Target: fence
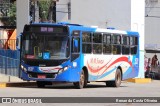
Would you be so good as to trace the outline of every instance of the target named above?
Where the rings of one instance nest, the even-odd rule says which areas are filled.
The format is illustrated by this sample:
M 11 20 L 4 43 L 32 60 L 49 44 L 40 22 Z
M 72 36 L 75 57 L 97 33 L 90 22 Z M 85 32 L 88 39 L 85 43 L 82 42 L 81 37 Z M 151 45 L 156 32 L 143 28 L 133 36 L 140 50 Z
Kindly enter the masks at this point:
M 10 75 L 13 76 L 17 76 L 18 78 L 19 74 L 19 55 L 20 57 L 19 51 L 10 49 L 9 47 L 8 49 L 6 45 L 5 48 L 0 48 L 0 74 Z M 3 41 L 1 40 L 1 42 L 5 42 Z M 9 44 L 11 44 L 10 42 Z
M 19 65 L 19 60 L 17 59 L 15 59 L 3 56 L 0 56 L 0 74 L 10 75 L 13 76 L 17 76 L 18 78 L 19 74 L 19 72 L 18 69 L 19 71 L 19 67 L 18 63 Z

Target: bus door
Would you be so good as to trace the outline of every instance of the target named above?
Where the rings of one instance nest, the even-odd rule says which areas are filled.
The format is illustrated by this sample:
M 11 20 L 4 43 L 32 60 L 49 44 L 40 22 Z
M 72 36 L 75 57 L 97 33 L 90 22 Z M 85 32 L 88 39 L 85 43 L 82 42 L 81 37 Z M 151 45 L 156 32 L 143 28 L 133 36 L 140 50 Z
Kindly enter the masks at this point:
M 80 74 L 79 74 L 81 70 L 81 65 L 80 61 L 81 63 L 80 52 L 80 31 L 79 31 L 75 30 L 77 31 L 73 31 L 72 35 L 71 44 L 72 45 L 71 48 L 71 55 L 72 69 L 72 75 L 71 73 L 73 80 L 77 81 L 81 80 L 78 78 L 80 78 Z

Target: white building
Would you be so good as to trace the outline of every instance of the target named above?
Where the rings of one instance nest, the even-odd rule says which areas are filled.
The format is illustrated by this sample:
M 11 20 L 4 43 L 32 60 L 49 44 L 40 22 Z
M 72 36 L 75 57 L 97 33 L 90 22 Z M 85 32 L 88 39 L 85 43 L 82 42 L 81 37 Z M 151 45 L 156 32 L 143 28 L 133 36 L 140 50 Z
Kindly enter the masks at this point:
M 160 38 L 159 40 L 160 32 L 160 0 L 146 0 L 146 7 L 145 11 L 146 9 L 145 16 L 145 48 L 149 50 L 156 50 L 160 51 Z M 155 53 L 146 53 L 146 56 L 150 58 L 152 58 Z M 160 55 L 158 52 L 157 54 L 159 59 L 160 59 Z

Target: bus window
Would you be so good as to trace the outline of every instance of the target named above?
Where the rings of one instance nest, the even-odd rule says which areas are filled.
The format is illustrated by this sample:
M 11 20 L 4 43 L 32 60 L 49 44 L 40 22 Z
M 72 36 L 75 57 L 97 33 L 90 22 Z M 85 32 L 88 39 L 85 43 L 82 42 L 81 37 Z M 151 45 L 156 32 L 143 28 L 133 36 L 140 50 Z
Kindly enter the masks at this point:
M 93 43 L 102 43 L 102 34 L 100 33 L 94 33 L 93 36 Z
M 71 48 L 72 52 L 71 57 L 71 61 L 73 61 L 80 56 L 80 52 L 79 54 L 80 50 L 80 38 L 78 37 L 73 37 L 72 40 L 72 50 Z
M 137 53 L 138 43 L 138 38 L 136 37 L 130 37 L 130 42 L 131 54 L 136 54 Z
M 91 33 L 87 32 L 83 32 L 82 35 L 82 42 L 89 43 L 91 43 L 92 42 L 91 37 Z
M 121 36 L 119 35 L 113 34 L 112 37 L 112 44 L 121 44 Z
M 92 45 L 90 44 L 82 44 L 82 52 L 85 53 L 91 53 L 92 51 Z
M 103 53 L 106 54 L 111 53 L 111 35 L 109 34 L 103 34 Z
M 82 52 L 85 53 L 91 53 L 92 51 L 92 44 L 91 33 L 87 32 L 83 32 L 82 35 Z
M 121 54 L 121 36 L 119 35 L 113 34 L 112 37 L 112 53 L 115 54 Z
M 125 55 L 130 54 L 130 50 L 129 41 L 129 36 L 124 36 L 126 35 L 122 36 L 122 54 L 127 54 Z
M 55 36 L 39 34 L 35 33 L 36 34 L 32 33 L 34 34 L 25 34 L 25 36 L 23 36 L 22 49 L 23 53 L 22 51 L 23 57 L 30 59 L 28 58 L 37 59 L 66 59 L 68 55 L 67 51 L 68 51 L 65 45 L 67 45 L 68 37 L 69 36 Z
M 108 45 L 104 44 L 103 47 L 103 52 L 104 54 L 108 54 L 111 53 L 111 45 Z
M 24 36 L 23 37 L 22 47 L 23 51 L 22 53 L 24 58 L 25 56 L 26 58 L 31 57 L 35 59 L 36 59 L 40 58 L 38 57 L 39 53 L 43 53 L 41 51 L 43 50 L 43 46 L 40 45 L 42 44 L 44 40 L 44 36 L 40 35 L 38 36 L 34 33 L 30 34 L 27 34 Z
M 115 54 L 121 54 L 121 45 L 113 45 L 112 48 L 112 53 Z
M 93 44 L 93 53 L 96 54 L 101 54 L 102 52 L 102 45 L 100 44 Z
M 103 43 L 106 44 L 111 44 L 111 35 L 109 34 L 103 34 Z
M 80 41 L 79 37 L 74 37 L 72 40 L 72 52 L 75 53 L 79 53 L 80 51 Z
M 130 37 L 130 44 L 133 45 L 138 45 L 138 38 L 136 37 Z
M 96 54 L 101 54 L 102 52 L 102 34 L 100 33 L 94 33 L 93 36 L 93 53 Z

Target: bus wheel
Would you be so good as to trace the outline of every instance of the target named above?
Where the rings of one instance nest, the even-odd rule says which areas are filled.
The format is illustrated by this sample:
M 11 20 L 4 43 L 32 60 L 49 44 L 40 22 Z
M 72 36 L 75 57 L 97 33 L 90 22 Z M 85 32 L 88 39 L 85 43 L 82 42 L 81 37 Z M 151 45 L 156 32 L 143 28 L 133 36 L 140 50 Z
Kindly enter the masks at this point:
M 40 88 L 44 88 L 46 84 L 45 82 L 41 81 L 37 81 L 37 87 Z
M 121 84 L 122 74 L 119 68 L 116 70 L 115 79 L 114 81 L 106 81 L 106 86 L 111 87 L 119 87 Z
M 85 76 L 85 72 L 82 70 L 80 77 L 80 81 L 79 82 L 75 82 L 73 83 L 76 88 L 81 89 L 85 86 L 87 85 L 86 77 Z

